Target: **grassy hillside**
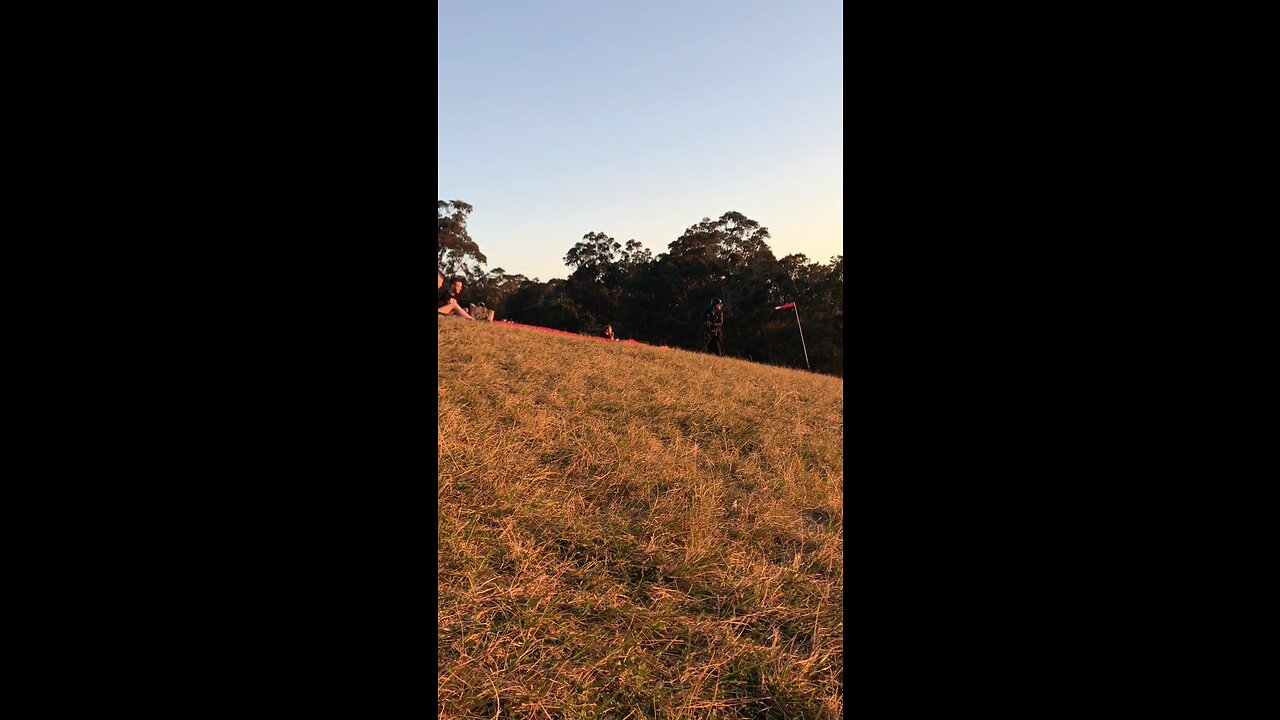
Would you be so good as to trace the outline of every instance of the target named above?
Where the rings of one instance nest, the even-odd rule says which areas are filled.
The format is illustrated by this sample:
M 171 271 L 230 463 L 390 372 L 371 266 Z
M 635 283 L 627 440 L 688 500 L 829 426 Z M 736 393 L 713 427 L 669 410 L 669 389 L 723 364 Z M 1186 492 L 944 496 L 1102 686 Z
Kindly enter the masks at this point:
M 438 451 L 439 717 L 446 718 L 539 717 L 562 718 L 836 718 L 842 715 L 843 655 L 842 495 L 843 387 L 839 378 L 681 351 L 560 336 L 509 326 L 438 317 Z

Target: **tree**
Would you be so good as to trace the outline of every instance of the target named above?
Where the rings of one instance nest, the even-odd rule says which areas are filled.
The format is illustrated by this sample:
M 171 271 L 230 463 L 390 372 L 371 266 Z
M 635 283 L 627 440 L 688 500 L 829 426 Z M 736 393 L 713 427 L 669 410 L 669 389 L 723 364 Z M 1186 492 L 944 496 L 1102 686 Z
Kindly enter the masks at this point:
M 653 261 L 653 255 L 650 250 L 643 248 L 642 244 L 634 239 L 627 240 L 625 249 L 622 253 L 621 261 L 629 273 L 636 269 Z
M 581 271 L 583 279 L 593 282 L 604 282 L 608 273 L 619 259 L 622 246 L 611 237 L 601 232 L 589 232 L 584 235 L 582 240 L 574 245 L 566 254 L 564 258 L 565 265 L 575 268 L 575 274 Z
M 490 309 L 499 313 L 499 317 L 505 318 L 504 306 L 509 296 L 524 283 L 528 280 L 525 276 L 508 274 L 503 268 L 495 268 L 486 272 L 481 270 L 480 265 L 471 265 L 463 273 L 466 288 L 465 296 L 470 302 L 482 303 Z
M 618 304 L 624 285 L 629 277 L 653 257 L 636 239 L 628 240 L 625 247 L 603 232 L 589 232 L 565 254 L 565 264 L 575 268 L 563 287 L 566 295 L 599 322 L 618 323 Z
M 486 263 L 487 259 L 469 235 L 466 226 L 469 214 L 474 210 L 471 205 L 459 200 L 446 201 L 440 200 L 438 204 L 438 231 L 437 236 L 438 270 L 446 276 L 461 274 L 465 270 L 467 260 L 471 259 L 480 263 Z
M 779 299 L 796 302 L 804 329 L 804 337 L 813 371 L 843 375 L 843 256 L 833 257 L 829 265 L 811 262 L 802 253 L 784 256 L 780 262 L 782 273 L 779 279 Z M 769 362 L 804 368 L 801 342 L 794 315 L 779 311 L 766 328 Z
M 517 322 L 574 332 L 580 332 L 596 323 L 595 317 L 583 309 L 565 293 L 565 280 L 553 279 L 545 283 L 526 279 L 509 294 L 499 312 L 505 314 L 505 318 Z
M 674 342 L 689 348 L 695 343 L 702 313 L 713 296 L 725 300 L 725 354 L 762 360 L 765 349 L 763 329 L 768 320 L 779 270 L 777 261 L 766 242 L 770 235 L 767 228 L 736 211 L 729 211 L 716 220 L 705 218 L 685 231 L 682 236 L 670 244 L 668 253 L 658 259 L 658 264 L 664 266 L 669 295 L 668 310 L 673 326 Z

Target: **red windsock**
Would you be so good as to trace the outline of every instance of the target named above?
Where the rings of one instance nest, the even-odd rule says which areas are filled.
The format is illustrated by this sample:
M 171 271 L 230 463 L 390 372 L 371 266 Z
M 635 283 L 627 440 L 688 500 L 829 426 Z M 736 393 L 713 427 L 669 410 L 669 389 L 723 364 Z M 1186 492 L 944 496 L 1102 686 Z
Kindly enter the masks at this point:
M 795 302 L 791 302 L 775 307 L 775 310 L 789 309 L 795 307 Z

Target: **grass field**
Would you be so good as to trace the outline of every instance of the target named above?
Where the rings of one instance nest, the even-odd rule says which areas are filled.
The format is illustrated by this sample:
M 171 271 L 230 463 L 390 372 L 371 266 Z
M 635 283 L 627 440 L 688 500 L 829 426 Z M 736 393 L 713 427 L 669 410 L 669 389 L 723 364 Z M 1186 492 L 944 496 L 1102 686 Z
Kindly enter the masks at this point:
M 842 380 L 832 377 L 682 351 L 566 337 L 502 325 L 438 317 L 438 379 L 438 715 L 442 718 L 839 718 L 843 712 Z

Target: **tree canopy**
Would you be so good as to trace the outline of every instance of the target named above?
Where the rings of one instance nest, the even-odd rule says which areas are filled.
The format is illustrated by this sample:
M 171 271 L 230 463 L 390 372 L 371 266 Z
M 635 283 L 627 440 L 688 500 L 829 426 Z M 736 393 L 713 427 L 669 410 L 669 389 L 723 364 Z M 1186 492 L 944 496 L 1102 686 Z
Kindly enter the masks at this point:
M 572 270 L 567 278 L 543 282 L 497 268 L 485 272 L 481 265 L 487 261 L 467 232 L 466 222 L 472 206 L 457 200 L 439 203 L 438 258 L 442 272 L 465 277 L 469 298 L 496 310 L 500 319 L 596 335 L 604 324 L 612 324 L 619 337 L 690 349 L 696 348 L 701 317 L 713 296 L 725 302 L 725 354 L 755 361 L 801 368 L 805 367 L 804 346 L 814 371 L 843 375 L 843 255 L 821 264 L 797 253 L 777 259 L 768 244 L 770 230 L 740 212 L 730 211 L 715 219 L 704 217 L 668 244 L 667 251 L 656 256 L 634 239 L 621 243 L 603 231 L 589 231 L 568 249 L 563 260 Z M 794 311 L 775 311 L 776 306 L 795 301 L 805 331 L 803 347 Z
M 437 242 L 439 271 L 447 276 L 463 274 L 468 259 L 483 264 L 488 260 L 469 235 L 466 224 L 473 207 L 465 202 L 458 200 L 447 201 L 438 200 L 438 225 Z

